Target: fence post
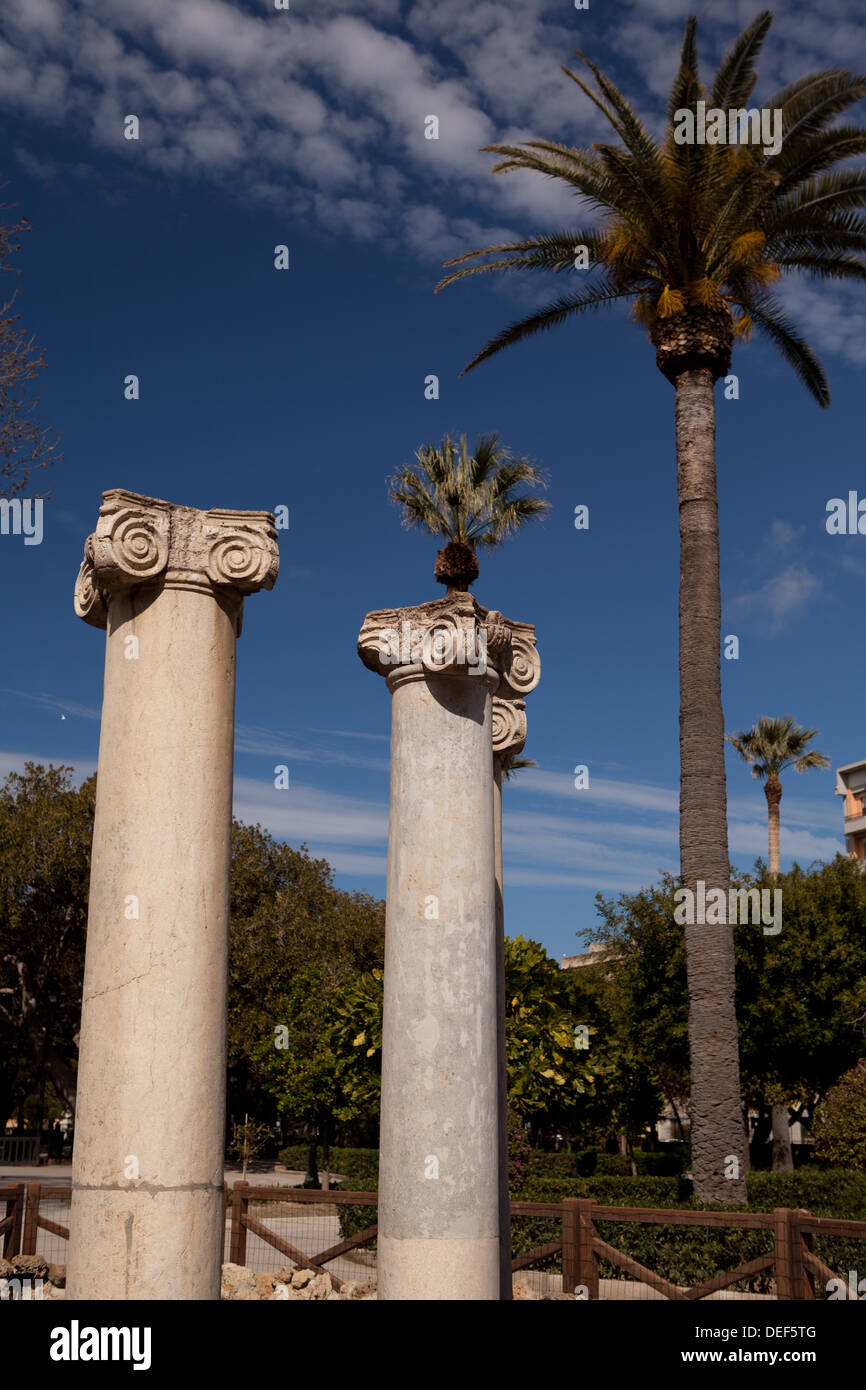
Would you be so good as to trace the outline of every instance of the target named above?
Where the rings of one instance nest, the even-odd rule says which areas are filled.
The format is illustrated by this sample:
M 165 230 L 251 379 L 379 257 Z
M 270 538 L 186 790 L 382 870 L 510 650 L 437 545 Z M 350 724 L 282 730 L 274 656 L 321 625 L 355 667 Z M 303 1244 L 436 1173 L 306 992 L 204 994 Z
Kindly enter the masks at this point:
M 794 1289 L 793 1242 L 797 1234 L 791 1224 L 791 1211 L 786 1208 L 773 1208 L 773 1229 L 776 1295 L 777 1300 L 792 1300 L 795 1296 Z
M 36 1250 L 40 1196 L 40 1182 L 32 1182 L 27 1184 L 26 1193 L 26 1207 L 24 1219 L 21 1253 L 28 1255 L 36 1255 Z
M 229 1258 L 231 1263 L 243 1266 L 246 1260 L 246 1242 L 247 1232 L 244 1220 L 247 1213 L 247 1198 L 246 1193 L 249 1186 L 246 1182 L 239 1180 L 232 1185 L 232 1206 L 230 1248 Z
M 596 1233 L 594 1217 L 595 1201 L 592 1197 L 577 1200 L 578 1216 L 577 1265 L 575 1282 L 571 1287 L 571 1292 L 578 1285 L 586 1286 L 589 1300 L 598 1301 L 599 1294 L 598 1260 L 593 1248 L 593 1243 Z
M 565 1198 L 562 1205 L 562 1293 L 573 1293 L 575 1287 L 579 1282 L 578 1253 L 579 1218 L 579 1199 Z
M 22 1224 L 24 1200 L 24 1184 L 10 1184 L 4 1195 L 7 1199 L 6 1204 L 6 1215 L 12 1218 L 11 1224 L 5 1233 L 3 1243 L 3 1257 L 9 1259 L 20 1252 L 20 1243 Z
M 799 1220 L 800 1215 L 810 1215 L 806 1210 L 800 1209 L 790 1212 L 790 1219 L 792 1239 L 792 1268 L 793 1298 L 812 1302 L 815 1298 L 814 1276 L 805 1266 L 802 1257 L 803 1249 L 811 1250 L 813 1243 L 813 1233 L 802 1231 Z

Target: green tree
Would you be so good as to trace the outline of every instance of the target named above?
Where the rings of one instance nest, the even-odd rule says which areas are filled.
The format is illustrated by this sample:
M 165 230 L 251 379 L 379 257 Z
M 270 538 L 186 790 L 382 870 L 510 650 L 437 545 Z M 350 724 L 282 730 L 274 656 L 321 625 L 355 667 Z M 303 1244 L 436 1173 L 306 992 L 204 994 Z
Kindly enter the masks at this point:
M 791 765 L 800 773 L 812 768 L 827 768 L 830 764 L 826 756 L 807 747 L 820 730 L 802 728 L 790 717 L 775 719 L 760 717 L 752 729 L 727 736 L 727 740 L 751 767 L 753 777 L 763 781 L 768 811 L 769 870 L 773 879 L 778 875 L 780 867 L 780 804 L 782 797 L 781 773 Z M 784 1100 L 772 1106 L 773 1171 L 794 1171 L 788 1108 Z
M 0 1133 L 11 1111 L 38 1088 L 44 1075 L 62 1104 L 74 1110 L 94 802 L 95 777 L 75 788 L 71 768 L 26 763 L 24 774 L 10 774 L 0 790 Z
M 829 768 L 830 762 L 826 756 L 807 747 L 820 730 L 802 728 L 790 717 L 775 719 L 761 717 L 751 729 L 726 736 L 728 741 L 751 767 L 753 777 L 763 781 L 768 811 L 769 867 L 771 875 L 775 877 L 780 869 L 780 804 L 782 797 L 781 773 L 790 766 L 800 773 L 813 768 Z
M 684 886 L 694 892 L 698 881 L 727 892 L 729 876 L 720 666 L 721 626 L 714 385 L 729 372 L 733 342 L 756 329 L 777 346 L 819 405 L 829 405 L 824 368 L 770 289 L 781 276 L 800 271 L 819 279 L 866 280 L 866 226 L 858 213 L 866 201 L 862 171 L 837 166 L 866 151 L 866 133 L 857 127 L 832 125 L 836 117 L 866 96 L 866 79 L 840 67 L 799 78 L 762 103 L 782 113 L 782 144 L 777 152 L 756 143 L 707 144 L 694 139 L 705 106 L 726 111 L 746 108 L 756 82 L 756 63 L 773 16 L 764 10 L 733 43 L 708 92 L 699 81 L 695 17 L 687 21 L 678 72 L 670 92 L 665 135 L 660 143 L 650 135 L 621 91 L 585 56 L 578 53 L 596 87 L 564 70 L 605 116 L 617 142 L 579 149 L 545 140 L 484 147 L 499 157 L 495 173 L 524 169 L 557 179 L 601 213 L 601 222 L 472 251 L 447 264 L 458 267 L 438 288 L 467 276 L 492 272 L 579 273 L 582 287 L 515 322 L 487 343 L 466 370 L 515 343 L 599 307 L 630 302 L 635 320 L 646 327 L 661 371 L 676 391 L 676 446 L 681 547 L 679 620 L 681 788 L 680 805 L 681 869 Z M 696 923 L 685 928 L 690 1008 L 693 1170 L 699 1198 L 731 1203 L 745 1201 L 746 1157 L 742 1132 L 734 1002 L 734 948 L 730 928 Z M 730 1153 L 740 1157 L 740 1181 L 725 1180 L 725 1159 Z
M 445 537 L 447 544 L 437 555 L 434 578 L 447 586 L 447 593 L 466 590 L 479 574 L 476 549 L 497 547 L 506 537 L 549 508 L 549 502 L 516 490 L 522 487 L 546 486 L 544 475 L 527 459 L 513 457 L 494 433 L 480 437 L 470 453 L 465 435 L 457 443 L 447 434 L 439 448 L 424 444 L 416 453 L 416 465 L 406 465 L 390 480 L 391 498 L 403 511 L 403 524 Z
M 302 982 L 310 977 L 320 1003 L 323 989 L 338 992 L 361 973 L 382 967 L 384 956 L 384 904 L 364 894 L 342 892 L 333 886 L 333 871 L 327 861 L 312 859 L 303 845 L 297 850 L 279 841 L 261 828 L 235 822 L 233 828 L 228 1029 L 229 1109 L 239 1119 L 246 1111 L 256 1116 L 273 1103 L 275 1092 L 262 1073 L 261 1058 L 273 1050 L 275 1025 L 291 1021 L 285 1016 L 284 1001 L 303 1010 Z
M 381 1061 L 382 969 L 362 974 L 345 967 L 335 969 L 329 960 L 308 961 L 296 971 L 288 991 L 275 1003 L 271 1035 L 256 1044 L 255 1054 L 265 1088 L 273 1095 L 282 1114 L 296 1123 L 316 1124 L 322 1136 L 323 1162 L 327 1169 L 334 1120 L 374 1122 L 378 1114 Z
M 846 856 L 806 871 L 797 865 L 774 881 L 759 864 L 754 873 L 734 876 L 733 885 L 740 889 L 782 893 L 781 932 L 767 934 L 760 924 L 741 924 L 735 928 L 737 1009 L 744 1104 L 770 1116 L 774 1105 L 801 1119 L 811 1112 L 840 1074 L 856 1060 L 863 1046 L 862 1019 L 866 1012 L 866 878 Z M 677 880 L 666 874 L 659 885 L 614 900 L 596 899 L 602 920 L 598 935 L 609 947 L 608 964 L 577 973 L 582 979 L 591 973 L 602 974 L 601 988 L 610 1025 L 629 1048 L 639 1074 L 645 1074 L 675 1106 L 690 1090 L 687 1037 L 686 967 L 683 937 L 673 918 Z M 774 1165 L 778 1169 L 784 1160 L 774 1145 Z
M 829 1166 L 860 1170 L 866 1169 L 866 1059 L 860 1059 L 855 1066 L 845 1073 L 828 1093 L 818 1112 L 815 1125 L 816 1146 L 815 1155 L 817 1160 Z
M 534 1123 L 538 1134 L 542 1122 L 553 1125 L 565 1120 L 582 1098 L 592 1091 L 596 1069 L 591 1060 L 591 1051 L 581 1045 L 582 1036 L 576 1033 L 572 981 L 539 943 L 520 937 L 505 939 L 506 1043 L 509 1104 L 526 1119 Z

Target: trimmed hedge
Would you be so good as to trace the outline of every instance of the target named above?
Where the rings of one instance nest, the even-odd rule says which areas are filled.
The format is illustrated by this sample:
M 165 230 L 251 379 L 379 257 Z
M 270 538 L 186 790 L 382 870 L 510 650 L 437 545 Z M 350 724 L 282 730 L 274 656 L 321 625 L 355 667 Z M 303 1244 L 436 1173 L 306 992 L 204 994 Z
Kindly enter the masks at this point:
M 772 1233 L 731 1228 L 691 1228 L 606 1221 L 598 1223 L 599 1234 L 604 1241 L 677 1285 L 693 1286 L 772 1250 Z M 738 1210 L 770 1212 L 777 1207 L 803 1208 L 813 1215 L 866 1220 L 866 1174 L 856 1171 L 823 1172 L 807 1168 L 795 1173 L 752 1173 L 747 1178 L 749 1205 Z M 593 1197 L 600 1205 L 708 1210 L 726 1210 L 720 1204 L 701 1204 L 689 1195 L 690 1184 L 683 1178 L 586 1178 L 538 1180 L 527 1185 L 518 1200 L 558 1202 L 567 1197 Z M 861 1268 L 866 1260 L 866 1241 L 815 1237 L 814 1252 L 831 1268 L 842 1276 L 850 1268 Z M 513 1254 L 522 1254 L 560 1237 L 560 1222 L 517 1217 L 512 1222 Z M 732 1286 L 736 1290 L 761 1293 L 771 1292 L 774 1271 L 770 1269 Z M 616 1267 L 602 1259 L 599 1272 L 602 1278 L 623 1277 Z M 540 1266 L 557 1272 L 562 1268 L 557 1255 Z M 819 1285 L 816 1296 L 825 1297 L 825 1292 Z
M 557 1153 L 534 1150 L 532 1156 L 532 1175 L 540 1177 L 571 1177 L 612 1176 L 631 1177 L 631 1158 L 617 1154 L 609 1154 L 596 1149 Z M 688 1146 L 679 1145 L 656 1151 L 635 1151 L 633 1157 L 638 1176 L 678 1176 L 684 1172 L 689 1162 Z
M 692 1287 L 723 1271 L 772 1251 L 772 1232 L 724 1228 L 707 1228 L 606 1221 L 597 1224 L 601 1239 L 675 1284 Z M 866 1220 L 866 1174 L 858 1171 L 823 1171 L 807 1168 L 793 1173 L 751 1173 L 747 1180 L 749 1203 L 743 1210 L 770 1212 L 776 1207 L 802 1208 L 818 1216 Z M 516 1201 L 560 1203 L 565 1197 L 593 1197 L 600 1205 L 701 1210 L 726 1210 L 718 1204 L 699 1204 L 691 1195 L 691 1183 L 677 1177 L 558 1176 L 542 1177 L 535 1170 L 524 1188 L 513 1196 Z M 866 1241 L 815 1237 L 815 1253 L 838 1274 L 866 1265 Z M 561 1237 L 560 1221 L 516 1216 L 512 1222 L 512 1244 L 515 1257 Z M 340 1207 L 340 1233 L 345 1239 L 376 1220 L 372 1208 Z M 773 1291 L 773 1268 L 731 1286 L 738 1291 L 761 1293 Z M 621 1271 L 603 1259 L 599 1265 L 601 1278 L 622 1278 Z M 552 1169 L 564 1167 L 563 1159 L 574 1159 L 576 1155 L 544 1154 Z M 552 1256 L 537 1266 L 555 1272 L 562 1270 L 560 1256 Z M 359 1190 L 376 1190 L 375 1174 L 370 1182 L 356 1183 Z M 827 1296 L 819 1284 L 817 1298 Z
M 379 1150 L 331 1147 L 329 1155 L 329 1165 L 331 1173 L 338 1173 L 352 1181 L 341 1184 L 345 1190 L 375 1190 L 378 1178 Z M 307 1171 L 308 1147 L 297 1145 L 284 1147 L 279 1154 L 279 1162 L 296 1171 Z M 319 1168 L 321 1176 L 322 1166 L 320 1151 L 319 1156 Z

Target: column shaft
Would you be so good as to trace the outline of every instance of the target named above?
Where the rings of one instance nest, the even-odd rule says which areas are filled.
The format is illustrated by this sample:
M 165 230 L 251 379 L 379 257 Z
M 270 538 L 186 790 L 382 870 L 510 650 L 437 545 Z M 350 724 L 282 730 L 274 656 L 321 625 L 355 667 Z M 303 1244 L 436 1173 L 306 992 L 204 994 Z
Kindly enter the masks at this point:
M 505 1302 L 512 1299 L 512 1257 L 509 1172 L 507 1058 L 505 1025 L 506 1011 L 504 932 L 504 903 L 502 835 L 502 790 L 503 772 L 502 759 L 494 754 L 494 842 L 496 929 L 497 1046 L 498 1144 L 500 1264 L 500 1299 Z
M 218 1300 L 225 1220 L 223 1183 L 227 983 L 235 660 L 244 593 L 275 582 L 277 561 L 272 519 L 265 513 L 198 512 L 117 490 L 106 494 L 97 530 L 88 540 L 76 590 L 76 609 L 85 620 L 107 629 L 78 1077 L 67 1288 L 70 1300 Z
M 496 963 L 490 689 L 496 676 L 433 677 L 410 665 L 388 678 L 393 694 L 379 1202 L 379 1297 L 385 1299 L 497 1299 L 499 1295 L 499 1200 L 497 1086 Z

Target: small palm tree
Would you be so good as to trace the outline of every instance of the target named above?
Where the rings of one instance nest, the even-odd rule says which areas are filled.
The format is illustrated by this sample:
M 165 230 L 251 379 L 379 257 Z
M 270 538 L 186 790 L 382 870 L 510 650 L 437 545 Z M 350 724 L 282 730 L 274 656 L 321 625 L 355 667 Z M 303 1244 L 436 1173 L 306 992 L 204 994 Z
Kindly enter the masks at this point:
M 543 499 L 515 491 L 522 486 L 546 487 L 545 475 L 526 458 L 516 458 L 499 443 L 498 434 L 482 435 L 470 453 L 465 434 L 457 443 L 447 434 L 439 448 L 424 444 L 416 452 L 417 465 L 405 465 L 390 481 L 391 499 L 403 509 L 403 524 L 445 537 L 448 543 L 438 554 L 434 573 L 437 581 L 447 586 L 446 592 L 466 591 L 479 574 L 476 547 L 492 548 L 551 506 Z
M 751 767 L 753 777 L 763 781 L 768 810 L 769 868 L 772 877 L 778 875 L 780 867 L 780 804 L 782 797 L 781 772 L 792 765 L 798 773 L 813 768 L 828 768 L 831 762 L 825 755 L 813 750 L 807 750 L 807 746 L 820 730 L 802 728 L 790 717 L 775 719 L 761 717 L 750 730 L 727 735 L 727 740 Z
M 510 757 L 505 760 L 503 770 L 503 774 L 506 781 L 512 780 L 516 772 L 528 768 L 533 768 L 538 766 L 537 762 L 533 759 L 517 757 Z
M 866 176 L 861 168 L 835 167 L 866 152 L 866 130 L 833 122 L 866 95 L 866 78 L 839 67 L 801 77 L 770 97 L 763 107 L 781 111 L 782 147 L 774 154 L 758 144 L 679 143 L 681 112 L 697 122 L 707 108 L 746 109 L 756 81 L 756 62 L 773 17 L 765 10 L 734 40 L 707 93 L 699 78 L 695 17 L 686 22 L 679 68 L 670 93 L 664 139 L 654 140 L 617 86 L 580 52 L 595 87 L 563 69 L 608 120 L 618 142 L 579 149 L 546 140 L 484 147 L 499 158 L 494 173 L 528 169 L 564 184 L 602 218 L 599 222 L 475 250 L 447 263 L 458 268 L 437 287 L 487 271 L 579 275 L 579 287 L 505 328 L 472 359 L 466 370 L 530 336 L 608 305 L 631 303 L 634 318 L 647 329 L 659 369 L 676 392 L 676 445 L 680 541 L 680 832 L 682 885 L 694 892 L 700 879 L 727 893 L 729 874 L 721 674 L 721 610 L 715 440 L 715 383 L 729 371 L 733 345 L 756 329 L 779 349 L 820 406 L 829 405 L 829 391 L 823 367 L 771 290 L 780 277 L 801 271 L 820 279 L 866 281 L 866 223 L 859 213 L 866 205 Z M 729 1204 L 745 1199 L 746 1158 L 739 1081 L 732 929 L 697 924 L 686 927 L 691 1067 L 692 1168 L 696 1197 Z M 739 1178 L 729 1179 L 729 1155 L 740 1156 Z

